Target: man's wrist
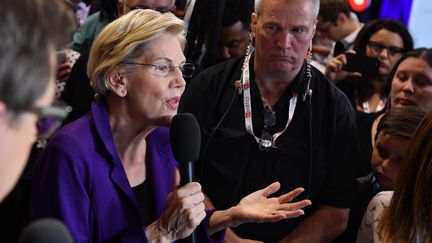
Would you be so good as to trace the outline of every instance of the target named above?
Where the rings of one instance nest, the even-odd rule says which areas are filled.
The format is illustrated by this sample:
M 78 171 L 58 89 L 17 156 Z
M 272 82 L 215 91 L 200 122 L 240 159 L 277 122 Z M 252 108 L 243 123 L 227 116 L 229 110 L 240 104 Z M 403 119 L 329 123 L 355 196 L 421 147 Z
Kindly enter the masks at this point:
M 209 233 L 212 234 L 223 229 L 231 227 L 235 227 L 241 224 L 236 216 L 236 214 L 237 206 L 234 206 L 230 208 L 225 210 L 218 210 L 214 212 L 210 218 L 209 225 Z

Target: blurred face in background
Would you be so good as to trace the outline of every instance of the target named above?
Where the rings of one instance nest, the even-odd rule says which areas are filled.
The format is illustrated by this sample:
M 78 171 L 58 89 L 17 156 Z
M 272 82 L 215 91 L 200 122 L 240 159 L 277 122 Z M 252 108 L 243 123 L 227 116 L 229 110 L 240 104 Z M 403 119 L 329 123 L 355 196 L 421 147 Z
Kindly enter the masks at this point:
M 372 154 L 371 161 L 372 169 L 373 173 L 379 184 L 382 189 L 389 190 L 393 190 L 398 177 L 401 166 L 405 159 L 405 153 L 409 143 L 408 139 L 399 138 L 395 138 L 390 135 L 383 132 L 379 132 Z
M 176 8 L 173 0 L 118 0 L 118 4 L 119 16 L 126 14 L 131 11 L 137 9 L 150 9 L 155 10 L 162 13 L 169 12 L 175 13 Z
M 231 26 L 223 27 L 217 52 L 216 53 L 216 57 L 219 61 L 223 61 L 232 58 L 236 58 L 241 56 L 245 54 L 249 41 L 248 39 L 249 33 L 248 27 L 245 27 L 241 21 L 238 21 Z
M 412 106 L 418 106 L 432 112 L 432 68 L 423 58 L 409 57 L 401 62 L 398 67 L 392 80 L 391 91 L 391 107 Z
M 317 30 L 320 34 L 320 35 L 333 41 L 341 41 L 345 36 L 338 24 L 330 21 L 326 21 L 320 16 L 318 16 Z

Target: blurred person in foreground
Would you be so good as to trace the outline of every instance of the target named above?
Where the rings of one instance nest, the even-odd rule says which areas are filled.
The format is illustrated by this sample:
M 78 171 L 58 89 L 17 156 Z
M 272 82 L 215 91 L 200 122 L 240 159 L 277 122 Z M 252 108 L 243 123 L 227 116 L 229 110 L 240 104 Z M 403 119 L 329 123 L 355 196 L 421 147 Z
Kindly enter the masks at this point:
M 357 142 L 354 112 L 345 96 L 315 68 L 311 67 L 306 59 L 315 31 L 319 9 L 319 0 L 263 0 L 255 2 L 255 11 L 251 18 L 251 27 L 255 45 L 255 51 L 249 52 L 246 56 L 224 62 L 202 72 L 193 79 L 181 100 L 179 111 L 193 113 L 200 124 L 203 139 L 198 171 L 198 177 L 208 198 L 205 205 L 209 208 L 229 208 L 238 203 L 243 197 L 275 180 L 281 182 L 281 194 L 302 186 L 306 191 L 300 197 L 307 198 L 314 202 L 312 206 L 305 209 L 305 216 L 273 223 L 240 225 L 227 233 L 240 242 L 248 239 L 269 242 L 281 241 L 286 242 L 328 242 L 336 238 L 346 227 L 354 184 L 353 163 L 356 157 Z
M 1 39 L 0 52 L 0 133 L 2 137 L 0 148 L 0 221 L 2 227 L 2 237 L 9 242 L 16 242 L 23 228 L 28 222 L 31 185 L 30 177 L 34 164 L 28 161 L 31 149 L 36 139 L 47 137 L 67 114 L 67 109 L 52 106 L 55 89 L 56 50 L 62 49 L 72 36 L 75 22 L 74 16 L 69 11 L 65 2 L 56 0 L 6 0 L 1 2 L 1 7 L 4 12 L 0 17 L 0 32 L 4 34 Z M 50 123 L 42 122 L 49 119 Z
M 54 86 L 56 59 L 54 51 L 66 44 L 72 33 L 73 27 L 73 17 L 58 0 L 4 0 L 1 5 L 4 12 L 0 17 L 0 30 L 4 34 L 0 48 L 0 132 L 2 136 L 0 150 L 0 201 L 2 201 L 16 183 L 24 167 L 33 143 L 38 136 L 43 136 L 42 131 L 37 129 L 37 123 L 38 119 L 50 117 L 54 119 L 60 118 L 67 113 L 60 108 L 51 106 L 54 96 Z M 64 26 L 71 26 L 71 28 L 64 28 Z
M 198 242 L 220 241 L 223 237 L 223 228 L 249 222 L 271 222 L 303 215 L 302 208 L 310 204 L 310 200 L 288 203 L 304 190 L 300 187 L 277 197 L 266 198 L 280 189 L 280 184 L 276 182 L 247 196 L 237 205 L 222 211 L 205 211 L 200 183 L 194 182 L 178 187 L 179 176 L 177 168 L 178 164 L 173 157 L 168 136 L 171 119 L 177 112 L 179 100 L 185 88 L 184 76 L 193 75 L 194 66 L 186 62 L 182 51 L 184 44 L 183 21 L 169 13 L 164 14 L 151 10 L 134 10 L 107 25 L 96 39 L 90 53 L 88 68 L 91 83 L 98 95 L 87 115 L 61 129 L 49 142 L 41 158 L 41 163 L 36 175 L 32 199 L 32 218 L 55 217 L 64 221 L 69 228 L 76 242 L 103 242 L 107 241 L 146 242 L 171 242 L 186 237 L 197 227 Z

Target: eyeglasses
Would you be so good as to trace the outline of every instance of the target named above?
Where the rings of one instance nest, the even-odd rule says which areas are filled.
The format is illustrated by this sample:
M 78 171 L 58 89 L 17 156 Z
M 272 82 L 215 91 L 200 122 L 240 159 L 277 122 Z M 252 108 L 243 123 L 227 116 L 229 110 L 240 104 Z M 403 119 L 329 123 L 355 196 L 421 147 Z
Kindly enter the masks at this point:
M 123 4 L 132 11 L 132 10 L 141 9 L 150 9 L 154 10 L 163 14 L 164 13 L 172 13 L 174 14 L 176 10 L 174 9 L 176 8 L 168 8 L 164 7 L 152 8 L 148 6 L 144 5 L 131 6 L 125 3 Z
M 192 77 L 195 71 L 195 66 L 191 63 L 187 63 L 181 64 L 177 66 L 166 64 L 148 64 L 131 62 L 127 62 L 123 64 L 137 65 L 150 67 L 149 68 L 150 72 L 155 75 L 160 77 L 164 77 L 173 76 L 176 70 L 176 68 L 179 68 L 180 72 L 181 72 L 183 77 Z
M 393 56 L 395 55 L 404 53 L 406 51 L 402 48 L 392 46 L 388 47 L 380 43 L 372 41 L 369 41 L 368 44 L 371 49 L 375 52 L 377 53 L 381 53 L 384 49 L 388 49 L 387 50 L 389 54 L 389 55 Z
M 47 139 L 61 126 L 62 122 L 68 115 L 72 111 L 72 107 L 71 107 L 59 102 L 54 105 L 45 107 L 34 107 L 27 111 L 33 113 L 38 116 L 37 126 L 36 124 L 38 134 L 37 135 L 38 139 Z
M 271 150 L 269 149 L 273 147 L 273 136 L 270 132 L 269 130 L 276 124 L 276 112 L 270 107 L 268 106 L 264 108 L 264 127 L 262 131 L 261 136 L 259 140 L 259 149 L 262 151 L 266 151 Z

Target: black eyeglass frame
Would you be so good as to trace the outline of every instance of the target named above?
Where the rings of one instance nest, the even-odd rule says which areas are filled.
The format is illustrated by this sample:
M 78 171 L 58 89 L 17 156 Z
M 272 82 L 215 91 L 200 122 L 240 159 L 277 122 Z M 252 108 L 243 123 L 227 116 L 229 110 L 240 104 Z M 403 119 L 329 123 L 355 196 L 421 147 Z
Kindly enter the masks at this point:
M 392 46 L 388 47 L 380 43 L 372 41 L 368 41 L 368 45 L 373 51 L 377 53 L 381 53 L 384 49 L 386 49 L 389 55 L 394 56 L 398 54 L 401 55 L 405 52 L 405 49 L 403 48 L 396 47 Z
M 69 114 L 72 110 L 72 107 L 60 102 L 56 102 L 56 103 L 50 106 L 42 107 L 32 107 L 26 111 L 33 113 L 38 116 L 37 126 L 38 134 L 38 139 L 48 139 L 61 125 L 63 121 Z M 47 128 L 42 132 L 42 127 L 48 124 Z

